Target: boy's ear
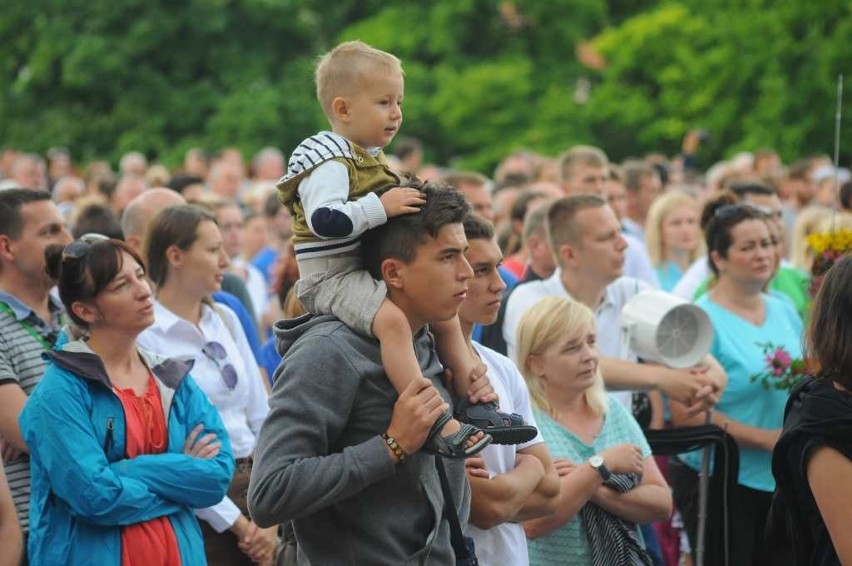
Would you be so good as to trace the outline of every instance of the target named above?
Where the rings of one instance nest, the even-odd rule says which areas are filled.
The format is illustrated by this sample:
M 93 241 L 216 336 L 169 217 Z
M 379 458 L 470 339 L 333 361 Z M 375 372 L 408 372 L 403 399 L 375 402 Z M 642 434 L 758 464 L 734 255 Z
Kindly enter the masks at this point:
M 382 278 L 388 287 L 392 287 L 396 289 L 402 289 L 404 285 L 406 265 L 401 260 L 394 258 L 388 258 L 383 260 L 380 267 Z
M 337 97 L 332 100 L 331 107 L 333 115 L 336 120 L 345 122 L 349 120 L 350 116 L 350 109 L 348 103 L 344 97 Z

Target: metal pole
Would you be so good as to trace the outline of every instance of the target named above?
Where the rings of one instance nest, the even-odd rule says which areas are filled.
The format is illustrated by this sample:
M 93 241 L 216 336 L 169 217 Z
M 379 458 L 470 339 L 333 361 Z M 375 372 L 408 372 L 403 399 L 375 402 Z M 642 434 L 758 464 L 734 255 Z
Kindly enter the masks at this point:
M 837 101 L 835 121 L 835 131 L 833 164 L 834 166 L 834 191 L 835 203 L 839 198 L 839 170 L 840 166 L 839 161 L 841 124 L 842 108 L 843 86 L 843 75 L 839 73 L 837 81 Z M 832 209 L 832 222 L 830 232 L 834 233 L 835 229 L 836 211 L 836 205 Z
M 704 566 L 705 550 L 706 526 L 708 514 L 709 480 L 710 446 L 706 446 L 702 451 L 701 468 L 699 474 L 698 505 L 696 550 L 695 555 L 696 559 L 695 566 Z M 712 424 L 712 413 L 708 409 L 706 420 L 706 424 Z

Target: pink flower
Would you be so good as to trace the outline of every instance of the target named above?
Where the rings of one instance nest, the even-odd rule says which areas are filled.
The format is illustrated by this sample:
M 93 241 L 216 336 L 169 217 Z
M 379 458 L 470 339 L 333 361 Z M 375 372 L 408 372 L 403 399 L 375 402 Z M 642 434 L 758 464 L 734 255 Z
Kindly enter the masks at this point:
M 776 366 L 779 364 L 785 368 L 789 366 L 792 362 L 792 358 L 782 347 L 778 347 L 775 352 L 775 362 Z

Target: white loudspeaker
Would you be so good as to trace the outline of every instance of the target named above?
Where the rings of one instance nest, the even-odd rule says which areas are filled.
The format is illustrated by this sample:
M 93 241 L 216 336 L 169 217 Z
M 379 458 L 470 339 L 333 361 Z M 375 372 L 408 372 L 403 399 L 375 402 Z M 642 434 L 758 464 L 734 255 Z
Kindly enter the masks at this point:
M 709 352 L 714 336 L 712 324 L 707 314 L 700 308 L 666 292 L 655 290 L 649 290 L 637 294 L 624 305 L 621 314 L 621 323 L 624 346 L 629 347 L 641 358 L 678 369 L 693 367 L 700 362 Z

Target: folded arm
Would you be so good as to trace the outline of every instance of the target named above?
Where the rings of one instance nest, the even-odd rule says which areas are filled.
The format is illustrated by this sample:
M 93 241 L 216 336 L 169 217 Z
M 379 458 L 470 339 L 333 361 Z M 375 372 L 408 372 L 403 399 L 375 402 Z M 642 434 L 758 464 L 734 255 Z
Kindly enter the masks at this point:
M 67 503 L 74 515 L 88 522 L 100 525 L 124 525 L 142 522 L 177 512 L 184 506 L 158 495 L 141 481 L 121 475 L 111 468 L 101 444 L 97 438 L 83 397 L 88 394 L 80 383 L 72 390 L 50 386 L 50 369 L 39 386 L 45 388 L 37 399 L 30 400 L 22 418 L 22 432 L 26 441 L 37 447 L 38 456 L 50 479 L 53 493 Z
M 590 466 L 587 462 L 576 466 L 566 460 L 557 460 L 557 469 L 562 468 L 559 472 L 560 490 L 556 503 L 556 512 L 551 515 L 523 522 L 527 538 L 534 539 L 548 534 L 560 528 L 573 519 L 580 510 L 590 499 L 600 487 L 603 481 L 599 473 Z
M 204 429 L 199 438 L 212 433 L 221 446 L 214 458 L 201 458 L 181 453 L 170 453 L 143 455 L 110 463 L 110 468 L 120 476 L 140 481 L 153 492 L 169 500 L 196 508 L 212 506 L 220 501 L 226 493 L 233 473 L 234 463 L 228 435 L 217 411 L 191 377 L 187 376 L 177 392 L 184 406 L 185 429 L 190 432 L 197 424 L 204 424 Z
M 669 517 L 672 507 L 672 498 L 670 490 L 652 456 L 644 459 L 644 469 L 641 483 L 632 490 L 622 493 L 603 485 L 594 494 L 591 501 L 612 514 L 634 524 L 646 523 L 665 520 Z

